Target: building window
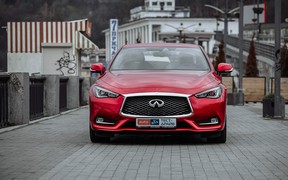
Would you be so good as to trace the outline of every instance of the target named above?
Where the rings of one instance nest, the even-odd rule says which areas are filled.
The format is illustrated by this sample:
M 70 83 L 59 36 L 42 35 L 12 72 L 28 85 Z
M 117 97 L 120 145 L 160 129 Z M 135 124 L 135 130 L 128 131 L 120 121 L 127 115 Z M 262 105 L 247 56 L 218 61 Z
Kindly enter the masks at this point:
M 157 6 L 158 3 L 156 2 L 152 2 L 152 4 L 153 6 Z
M 172 2 L 167 2 L 167 6 L 172 6 Z

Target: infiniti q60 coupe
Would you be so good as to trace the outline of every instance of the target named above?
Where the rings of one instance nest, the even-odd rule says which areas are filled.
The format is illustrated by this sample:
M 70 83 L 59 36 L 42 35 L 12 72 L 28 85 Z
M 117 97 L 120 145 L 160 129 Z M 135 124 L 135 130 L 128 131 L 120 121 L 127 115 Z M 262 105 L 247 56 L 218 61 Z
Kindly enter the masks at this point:
M 222 143 L 226 143 L 226 88 L 221 82 L 221 74 L 230 72 L 234 69 L 230 64 L 224 63 L 219 64 L 216 71 L 202 47 L 197 45 L 184 44 L 160 43 L 138 44 L 124 45 L 111 60 L 105 68 L 102 63 L 92 64 L 90 68 L 91 72 L 100 74 L 95 84 L 91 86 L 90 93 L 90 119 L 89 123 L 90 133 L 90 138 L 92 142 L 106 141 L 116 134 L 122 134 L 126 133 L 139 134 L 153 133 L 158 134 L 174 134 L 178 133 L 187 134 L 194 134 L 213 142 Z

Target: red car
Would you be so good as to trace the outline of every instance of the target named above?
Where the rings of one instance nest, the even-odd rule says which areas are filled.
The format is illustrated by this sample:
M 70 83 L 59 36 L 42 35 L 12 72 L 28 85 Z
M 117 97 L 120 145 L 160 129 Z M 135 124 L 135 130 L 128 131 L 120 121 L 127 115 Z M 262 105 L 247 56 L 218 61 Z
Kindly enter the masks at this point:
M 122 47 L 108 65 L 107 70 L 101 63 L 91 65 L 91 71 L 101 74 L 95 84 L 91 86 L 90 93 L 90 138 L 92 142 L 108 141 L 111 136 L 116 134 L 129 133 L 135 134 L 139 133 L 162 133 L 166 134 L 181 133 L 197 134 L 211 141 L 221 143 L 225 143 L 226 139 L 226 88 L 221 82 L 221 78 L 219 74 L 231 72 L 233 68 L 230 64 L 222 63 L 218 64 L 218 74 L 216 73 L 207 55 L 199 45 L 181 44 L 157 43 L 159 44 L 136 44 L 126 45 Z

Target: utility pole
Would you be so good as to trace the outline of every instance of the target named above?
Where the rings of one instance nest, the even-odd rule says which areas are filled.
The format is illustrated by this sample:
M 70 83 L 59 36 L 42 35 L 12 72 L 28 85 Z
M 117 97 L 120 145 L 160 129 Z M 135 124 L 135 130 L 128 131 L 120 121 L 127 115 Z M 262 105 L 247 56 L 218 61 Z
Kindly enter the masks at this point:
M 240 10 L 239 11 L 239 35 L 238 39 L 239 39 L 238 43 L 239 51 L 239 85 L 239 94 L 238 105 L 244 105 L 244 101 L 243 86 L 243 30 L 244 22 L 243 18 L 244 14 L 243 5 L 243 0 L 240 0 L 239 3 Z
M 281 47 L 281 41 L 280 32 L 281 26 L 280 28 L 281 22 L 281 0 L 275 0 L 275 11 L 274 9 L 275 15 L 275 51 L 276 49 L 275 56 L 275 81 L 274 85 L 275 85 L 274 104 L 274 118 L 282 118 L 281 112 L 282 108 L 281 106 L 284 105 L 281 103 L 280 90 L 281 86 L 280 81 L 281 74 L 280 61 L 279 63 L 280 59 L 278 56 L 280 56 L 280 52 L 277 57 L 276 53 Z
M 224 17 L 225 15 L 224 20 L 224 49 L 226 55 L 227 53 L 227 42 L 228 28 L 228 0 L 226 0 L 226 7 Z

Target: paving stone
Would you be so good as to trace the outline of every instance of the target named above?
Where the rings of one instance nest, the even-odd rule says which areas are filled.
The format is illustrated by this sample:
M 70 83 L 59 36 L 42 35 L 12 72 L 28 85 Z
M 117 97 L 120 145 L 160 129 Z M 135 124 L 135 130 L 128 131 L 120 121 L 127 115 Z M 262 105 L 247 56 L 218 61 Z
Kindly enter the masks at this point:
M 118 179 L 137 179 L 141 180 L 152 179 L 197 179 L 220 180 L 231 179 L 235 180 L 240 179 L 288 179 L 288 120 L 271 120 L 263 119 L 259 110 L 260 105 L 246 104 L 242 106 L 227 106 L 228 128 L 228 138 L 226 144 L 210 144 L 200 140 L 184 136 L 175 137 L 167 136 L 115 136 L 110 143 L 91 143 L 89 139 L 88 123 L 89 111 L 87 107 L 50 119 L 2 133 L 0 135 L 0 179 L 40 179 L 44 180 L 53 179 Z

